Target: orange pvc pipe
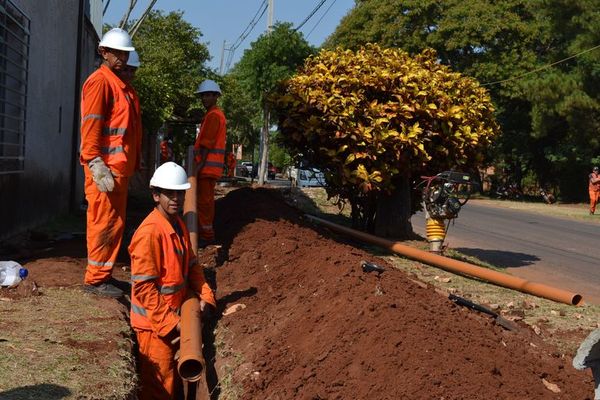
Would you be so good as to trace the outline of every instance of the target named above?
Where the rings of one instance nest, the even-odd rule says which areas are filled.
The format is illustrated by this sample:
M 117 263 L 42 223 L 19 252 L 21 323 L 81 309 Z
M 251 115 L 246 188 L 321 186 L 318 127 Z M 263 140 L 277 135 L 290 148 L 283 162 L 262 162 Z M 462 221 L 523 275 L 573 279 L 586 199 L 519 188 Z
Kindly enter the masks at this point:
M 196 190 L 197 184 L 197 179 L 195 173 L 195 164 L 194 159 L 193 146 L 189 146 L 187 157 L 187 169 L 188 181 L 191 186 L 186 192 L 185 194 L 183 210 L 184 211 L 183 218 L 190 235 L 190 239 L 194 255 L 197 255 L 198 247 L 198 222 L 196 206 L 197 206 L 197 194 Z
M 192 382 L 196 382 L 200 380 L 205 366 L 205 362 L 202 352 L 202 330 L 200 301 L 195 295 L 191 294 L 186 299 L 182 305 L 181 310 L 180 354 L 177 367 L 179 374 L 184 381 Z
M 205 386 L 197 383 L 203 378 L 205 363 L 202 352 L 202 330 L 200 300 L 194 295 L 189 293 L 181 307 L 180 352 L 177 368 L 179 374 L 184 381 L 189 382 L 184 387 L 185 399 L 190 399 L 195 392 L 197 398 L 208 398 L 208 392 Z M 198 223 L 196 207 L 196 187 L 197 183 L 196 179 L 193 146 L 189 146 L 187 157 L 187 166 L 188 182 L 192 185 L 186 192 L 184 203 L 184 220 L 189 232 L 193 255 L 198 255 Z
M 355 238 L 387 249 L 417 261 L 459 274 L 481 279 L 494 284 L 566 304 L 575 305 L 583 305 L 583 299 L 581 295 L 509 275 L 478 266 L 427 252 L 393 241 L 385 239 L 336 224 L 314 216 L 307 215 L 308 218 L 339 233 L 345 234 Z

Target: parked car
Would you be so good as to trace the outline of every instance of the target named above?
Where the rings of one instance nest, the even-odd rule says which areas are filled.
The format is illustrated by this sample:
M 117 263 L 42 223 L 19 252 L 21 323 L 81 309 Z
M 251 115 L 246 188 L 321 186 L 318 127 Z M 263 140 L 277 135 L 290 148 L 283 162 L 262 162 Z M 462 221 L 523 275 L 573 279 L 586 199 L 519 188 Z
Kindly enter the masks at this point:
M 295 167 L 291 169 L 290 174 L 291 185 L 294 187 L 322 187 L 326 186 L 325 177 L 323 173 L 319 170 L 315 168 L 307 167 Z
M 241 165 L 241 171 L 240 175 L 245 177 L 250 176 L 252 176 L 253 171 L 253 167 L 252 162 L 246 161 L 242 161 L 240 165 Z
M 277 171 L 276 167 L 270 162 L 268 163 L 267 172 L 267 179 L 271 180 L 275 179 Z M 254 168 L 250 176 L 254 178 L 258 177 L 257 176 L 259 167 L 258 164 L 254 164 Z

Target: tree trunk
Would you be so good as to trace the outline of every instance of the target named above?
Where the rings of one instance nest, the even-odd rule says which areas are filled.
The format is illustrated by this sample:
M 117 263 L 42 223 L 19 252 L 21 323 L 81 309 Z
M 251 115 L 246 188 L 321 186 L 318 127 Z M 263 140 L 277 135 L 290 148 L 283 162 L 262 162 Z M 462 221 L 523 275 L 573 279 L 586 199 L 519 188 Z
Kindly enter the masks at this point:
M 260 163 L 258 170 L 258 184 L 262 186 L 264 184 L 267 173 L 269 146 L 269 108 L 265 103 L 264 108 L 264 122 L 263 128 L 261 134 L 261 148 L 259 157 Z
M 399 239 L 407 239 L 411 238 L 413 234 L 412 227 L 410 220 L 411 214 L 411 190 L 408 177 L 399 177 L 395 183 L 396 188 L 390 195 L 380 194 L 377 204 L 377 211 L 375 223 L 375 234 L 378 236 Z

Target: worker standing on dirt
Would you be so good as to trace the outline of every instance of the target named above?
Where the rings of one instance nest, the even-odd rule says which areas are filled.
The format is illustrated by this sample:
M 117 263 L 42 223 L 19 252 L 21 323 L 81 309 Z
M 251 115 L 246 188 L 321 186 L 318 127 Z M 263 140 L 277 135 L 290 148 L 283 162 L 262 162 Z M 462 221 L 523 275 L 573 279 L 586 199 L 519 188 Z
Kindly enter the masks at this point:
M 131 260 L 131 279 L 132 283 L 130 319 L 139 344 L 140 400 L 151 399 L 174 399 L 180 380 L 176 372 L 176 363 L 174 358 L 177 348 L 176 341 L 179 336 L 180 320 L 178 313 L 189 289 L 200 297 L 200 307 L 203 312 L 207 312 L 211 307 L 216 307 L 215 296 L 205 280 L 203 269 L 197 262 L 192 249 L 188 230 L 178 214 L 182 206 L 185 192 L 190 187 L 185 170 L 174 162 L 168 162 L 158 167 L 150 181 L 155 208 L 140 225 L 133 236 L 129 249 Z
M 592 215 L 595 213 L 596 205 L 598 202 L 600 195 L 600 171 L 598 166 L 594 166 L 592 171 L 589 175 L 589 189 L 590 205 L 589 214 Z
M 199 225 L 199 240 L 198 247 L 204 247 L 214 242 L 215 237 L 213 223 L 215 210 L 214 193 L 216 182 L 222 175 L 224 167 L 226 136 L 226 121 L 224 113 L 216 104 L 221 92 L 219 85 L 211 80 L 205 80 L 199 86 L 196 92 L 200 97 L 203 104 L 207 111 L 200 125 L 199 130 L 194 146 L 197 181 L 197 210 Z
M 99 44 L 98 51 L 103 60 L 102 64 L 86 81 L 83 86 L 81 100 L 81 142 L 80 161 L 84 168 L 85 178 L 85 194 L 88 205 L 87 212 L 87 266 L 84 281 L 86 290 L 93 293 L 113 297 L 121 297 L 122 291 L 112 282 L 112 272 L 122 240 L 124 228 L 129 179 L 140 165 L 141 127 L 139 127 L 139 114 L 136 110 L 135 100 L 127 90 L 127 85 L 119 76 L 125 67 L 129 57 L 129 53 L 135 50 L 128 33 L 121 29 L 115 28 L 105 33 Z

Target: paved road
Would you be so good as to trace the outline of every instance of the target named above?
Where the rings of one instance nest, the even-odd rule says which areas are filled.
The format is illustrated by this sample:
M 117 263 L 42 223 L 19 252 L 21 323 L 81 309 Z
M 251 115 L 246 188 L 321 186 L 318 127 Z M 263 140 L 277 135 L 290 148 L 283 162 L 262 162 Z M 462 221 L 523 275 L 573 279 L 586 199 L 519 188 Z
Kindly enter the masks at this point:
M 581 294 L 588 303 L 600 304 L 600 225 L 590 222 L 577 221 L 522 211 L 483 205 L 471 200 L 461 211 L 459 217 L 449 228 L 445 243 L 454 249 L 506 269 L 512 274 L 529 280 L 546 284 Z M 413 230 L 425 238 L 425 222 L 423 214 L 419 213 L 412 218 Z

